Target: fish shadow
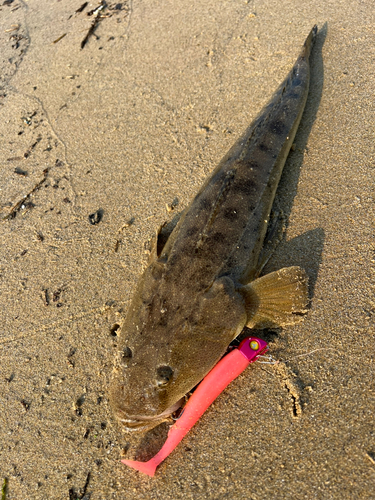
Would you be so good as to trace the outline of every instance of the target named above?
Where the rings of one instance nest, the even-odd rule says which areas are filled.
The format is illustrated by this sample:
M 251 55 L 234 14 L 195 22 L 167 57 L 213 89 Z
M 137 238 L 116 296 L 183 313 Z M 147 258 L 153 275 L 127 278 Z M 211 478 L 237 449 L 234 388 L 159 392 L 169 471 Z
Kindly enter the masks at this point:
M 138 445 L 136 450 L 134 459 L 143 462 L 150 460 L 154 455 L 159 452 L 167 438 L 169 429 L 171 424 L 167 422 L 164 422 L 146 433 Z
M 308 231 L 288 241 L 284 239 L 277 248 L 275 254 L 266 266 L 262 274 L 266 274 L 275 271 L 284 267 L 299 266 L 303 268 L 309 277 L 309 298 L 312 299 L 314 295 L 315 286 L 320 265 L 322 261 L 322 254 L 324 246 L 325 235 L 324 228 L 318 228 Z

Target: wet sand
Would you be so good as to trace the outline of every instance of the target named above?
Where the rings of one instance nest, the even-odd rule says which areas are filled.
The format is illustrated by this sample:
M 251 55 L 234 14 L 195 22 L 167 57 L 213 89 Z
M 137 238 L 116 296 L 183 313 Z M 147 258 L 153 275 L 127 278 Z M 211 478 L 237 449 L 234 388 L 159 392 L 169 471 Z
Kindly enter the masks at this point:
M 375 481 L 374 288 L 374 7 L 370 1 L 361 2 L 312 0 L 308 5 L 296 1 L 168 2 L 109 2 L 87 43 L 81 47 L 95 16 L 86 14 L 100 5 L 92 2 L 79 12 L 82 1 L 53 2 L 9 0 L 0 4 L 0 140 L 0 239 L 0 406 L 0 482 L 7 478 L 7 499 L 248 499 L 372 499 Z M 263 334 L 278 365 L 255 364 L 247 369 L 217 400 L 152 479 L 124 467 L 119 459 L 150 454 L 162 437 L 156 433 L 145 437 L 124 435 L 111 415 L 107 395 L 118 328 L 125 316 L 131 294 L 148 257 L 145 245 L 158 226 L 185 208 L 213 168 L 262 107 L 290 69 L 307 34 L 315 23 L 320 29 L 312 58 L 311 90 L 296 141 L 285 168 L 276 202 L 289 221 L 285 237 L 267 267 L 267 272 L 289 265 L 302 265 L 311 277 L 311 308 L 303 324 Z

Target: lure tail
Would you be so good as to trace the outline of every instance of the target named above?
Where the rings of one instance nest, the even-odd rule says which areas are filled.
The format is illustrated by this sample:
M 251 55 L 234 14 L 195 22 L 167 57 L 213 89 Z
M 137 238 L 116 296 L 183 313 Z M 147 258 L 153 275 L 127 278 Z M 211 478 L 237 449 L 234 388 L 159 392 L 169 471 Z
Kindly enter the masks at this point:
M 155 456 L 147 462 L 134 461 L 130 460 L 122 460 L 121 462 L 129 466 L 134 469 L 139 471 L 151 477 L 155 476 L 156 469 L 159 464 L 155 459 L 157 457 Z

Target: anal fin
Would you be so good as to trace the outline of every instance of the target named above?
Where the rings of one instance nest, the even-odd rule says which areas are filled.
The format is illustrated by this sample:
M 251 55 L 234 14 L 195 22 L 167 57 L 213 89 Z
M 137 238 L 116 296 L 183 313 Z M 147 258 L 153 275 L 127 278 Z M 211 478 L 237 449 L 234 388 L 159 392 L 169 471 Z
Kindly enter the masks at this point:
M 308 303 L 308 277 L 305 271 L 301 268 L 297 266 L 284 268 L 261 277 L 244 286 L 240 290 L 245 300 L 245 304 L 247 315 L 247 327 L 261 329 L 294 324 L 303 320 L 303 316 L 307 311 L 306 307 Z

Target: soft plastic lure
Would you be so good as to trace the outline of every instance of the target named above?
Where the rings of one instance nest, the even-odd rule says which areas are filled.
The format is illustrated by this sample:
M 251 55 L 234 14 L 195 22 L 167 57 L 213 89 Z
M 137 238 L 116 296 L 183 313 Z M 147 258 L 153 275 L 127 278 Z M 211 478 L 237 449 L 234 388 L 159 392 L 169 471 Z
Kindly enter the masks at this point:
M 263 340 L 253 337 L 248 337 L 242 341 L 238 348 L 235 349 L 221 359 L 217 365 L 209 372 L 199 385 L 189 400 L 180 417 L 169 431 L 167 439 L 159 452 L 147 462 L 143 462 L 128 460 L 122 460 L 123 463 L 133 468 L 150 476 L 154 476 L 157 467 L 175 448 L 217 397 L 232 381 L 242 373 L 249 364 L 257 360 L 259 356 L 265 353 L 268 349 L 267 343 Z

